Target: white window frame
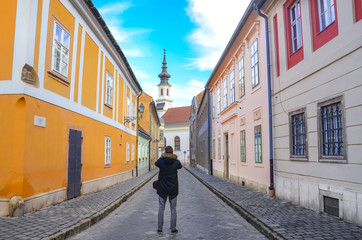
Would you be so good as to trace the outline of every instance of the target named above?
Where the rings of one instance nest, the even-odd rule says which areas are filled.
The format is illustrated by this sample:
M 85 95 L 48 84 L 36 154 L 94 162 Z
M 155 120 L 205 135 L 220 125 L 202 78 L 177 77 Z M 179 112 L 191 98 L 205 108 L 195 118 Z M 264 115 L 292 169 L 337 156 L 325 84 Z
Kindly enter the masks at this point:
M 213 113 L 213 118 L 215 118 L 215 99 L 216 101 L 215 97 L 215 93 L 214 91 L 212 95 L 212 99 Z
M 245 81 L 244 64 L 244 57 L 241 57 L 238 63 L 239 73 L 239 96 L 240 98 L 244 96 L 245 94 Z
M 226 109 L 228 105 L 228 97 L 227 82 L 227 78 L 225 78 L 223 82 L 223 109 Z
M 258 66 L 259 68 L 258 53 L 258 39 L 255 39 L 250 48 L 251 60 L 251 76 L 252 86 L 253 88 L 258 85 L 259 85 L 259 71 Z
M 290 20 L 291 42 L 292 42 L 292 53 L 294 53 L 299 50 L 302 46 L 302 37 L 301 20 L 300 3 L 301 2 L 297 1 L 289 8 Z
M 135 155 L 135 150 L 134 143 L 132 143 L 132 163 L 134 161 Z
M 66 78 L 68 78 L 69 69 L 70 47 L 71 36 L 70 35 L 60 24 L 55 21 L 54 22 L 53 38 L 52 51 L 52 71 L 56 72 L 57 73 Z M 60 31 L 60 39 L 57 39 L 57 33 L 56 35 L 57 27 L 59 27 Z M 68 35 L 68 43 L 64 42 L 64 37 Z M 56 63 L 55 58 L 59 59 L 59 68 L 58 68 Z M 60 56 L 56 57 L 56 53 L 57 49 L 59 55 Z M 65 72 L 61 71 L 64 66 L 65 68 Z
M 129 162 L 129 158 L 130 156 L 129 152 L 130 152 L 129 142 L 127 142 L 126 145 L 126 162 Z
M 235 100 L 235 76 L 234 69 L 232 69 L 229 75 L 230 83 L 230 104 L 232 104 Z
M 113 105 L 113 79 L 112 75 L 107 72 L 106 75 L 106 105 L 111 106 Z
M 318 9 L 319 21 L 320 31 L 322 31 L 325 29 L 335 21 L 335 17 L 334 0 L 318 0 Z M 323 11 L 322 9 L 323 6 Z
M 220 86 L 218 86 L 217 91 L 217 114 L 220 115 L 221 107 L 221 98 L 220 94 L 221 96 L 220 90 Z
M 111 138 L 109 137 L 105 137 L 105 165 L 110 165 L 111 163 Z

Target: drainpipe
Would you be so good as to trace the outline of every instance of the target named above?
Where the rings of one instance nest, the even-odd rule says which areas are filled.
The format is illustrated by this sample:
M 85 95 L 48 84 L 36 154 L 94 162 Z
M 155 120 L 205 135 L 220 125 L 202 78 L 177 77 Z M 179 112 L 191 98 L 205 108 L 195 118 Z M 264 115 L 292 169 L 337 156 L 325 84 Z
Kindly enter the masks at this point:
M 212 138 L 211 134 L 212 132 L 211 117 L 211 113 L 210 109 L 211 107 L 210 96 L 210 92 L 208 88 L 206 86 L 205 89 L 207 95 L 208 113 L 208 119 L 207 117 L 208 123 L 208 151 L 209 169 L 209 175 L 213 175 L 212 157 L 211 155 L 212 149 L 211 150 L 212 144 L 211 145 Z
M 141 90 L 139 94 L 137 96 L 137 118 L 136 127 L 137 125 L 136 132 L 136 146 L 135 153 L 136 157 L 135 155 L 136 167 L 136 176 L 138 176 L 138 140 L 139 136 L 138 127 L 139 123 L 138 125 L 139 119 L 139 97 L 142 95 L 143 91 Z
M 270 192 L 270 197 L 274 197 L 274 180 L 273 159 L 273 150 L 272 119 L 272 106 L 271 91 L 271 87 L 270 58 L 269 38 L 268 23 L 268 19 L 266 15 L 260 12 L 260 7 L 254 1 L 254 8 L 257 12 L 259 16 L 263 17 L 265 20 L 265 25 L 266 43 L 267 65 L 268 88 L 268 98 L 269 120 L 269 135 L 270 153 L 269 151 L 270 159 L 270 184 L 269 188 Z

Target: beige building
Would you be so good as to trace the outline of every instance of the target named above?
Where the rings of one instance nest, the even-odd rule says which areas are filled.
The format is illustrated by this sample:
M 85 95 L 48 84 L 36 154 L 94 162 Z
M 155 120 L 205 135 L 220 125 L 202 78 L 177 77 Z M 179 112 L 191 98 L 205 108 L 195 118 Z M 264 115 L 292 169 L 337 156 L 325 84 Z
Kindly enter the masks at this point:
M 362 226 L 362 98 L 362 14 L 361 1 L 323 0 L 314 0 L 308 1 L 290 0 L 288 1 L 266 1 L 263 7 L 264 13 L 269 17 L 270 32 L 273 90 L 274 156 L 275 160 L 276 196 L 310 208 L 331 214 Z

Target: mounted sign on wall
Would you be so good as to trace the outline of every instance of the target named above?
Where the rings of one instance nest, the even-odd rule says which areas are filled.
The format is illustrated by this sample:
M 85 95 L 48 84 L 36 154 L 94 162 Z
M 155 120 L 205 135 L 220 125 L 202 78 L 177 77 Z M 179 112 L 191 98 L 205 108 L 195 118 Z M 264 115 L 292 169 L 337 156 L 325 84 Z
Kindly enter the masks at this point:
M 44 127 L 45 129 L 46 125 L 46 118 L 38 116 L 35 115 L 34 118 L 34 126 Z

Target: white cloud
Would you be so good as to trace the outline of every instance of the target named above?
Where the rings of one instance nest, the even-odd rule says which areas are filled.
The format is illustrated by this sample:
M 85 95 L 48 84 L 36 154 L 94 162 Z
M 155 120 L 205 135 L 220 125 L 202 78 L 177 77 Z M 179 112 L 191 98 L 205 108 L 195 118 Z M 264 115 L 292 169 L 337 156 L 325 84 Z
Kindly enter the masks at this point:
M 140 79 L 149 79 L 150 77 L 150 75 L 142 72 L 137 69 L 133 68 L 133 71 L 137 78 Z
M 182 86 L 175 84 L 173 84 L 171 91 L 171 98 L 173 99 L 174 103 L 174 107 L 183 106 L 187 106 L 191 105 L 192 98 L 197 95 L 204 90 L 204 84 L 201 82 L 196 80 L 192 80 L 186 84 L 186 86 L 182 85 Z
M 198 59 L 189 59 L 193 62 L 188 66 L 204 70 L 212 70 L 215 66 L 222 53 L 226 46 L 250 1 L 250 0 L 189 0 L 189 5 L 186 11 L 192 22 L 196 24 L 197 28 L 189 36 L 190 44 L 194 45 L 196 51 L 198 55 Z
M 128 9 L 133 6 L 131 2 L 127 1 L 128 2 L 113 2 L 105 5 L 99 9 L 100 14 L 103 15 L 117 15 L 122 13 Z

